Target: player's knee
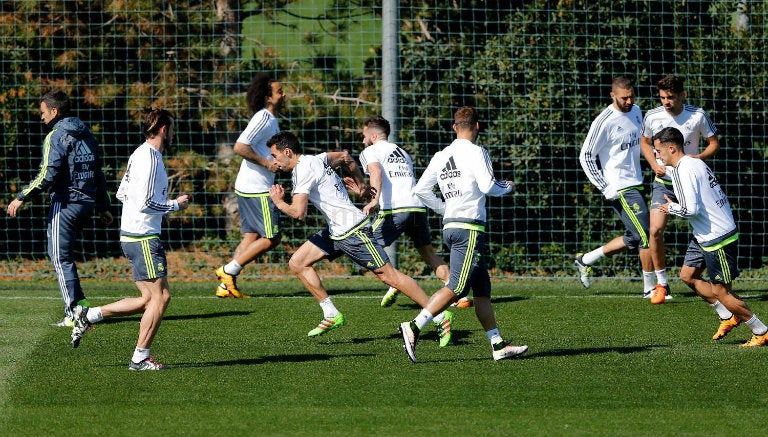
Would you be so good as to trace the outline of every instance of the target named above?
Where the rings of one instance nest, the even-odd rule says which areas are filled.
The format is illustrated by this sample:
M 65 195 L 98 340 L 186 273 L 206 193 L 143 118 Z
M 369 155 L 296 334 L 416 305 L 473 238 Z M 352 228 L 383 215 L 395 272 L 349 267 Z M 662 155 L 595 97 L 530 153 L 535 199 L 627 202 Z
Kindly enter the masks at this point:
M 296 274 L 300 273 L 301 271 L 304 267 L 303 263 L 298 262 L 298 261 L 291 258 L 288 263 L 288 268 L 289 266 L 290 271 Z
M 694 270 L 682 269 L 679 276 L 682 282 L 688 286 L 689 288 L 694 289 L 694 283 L 697 278 Z

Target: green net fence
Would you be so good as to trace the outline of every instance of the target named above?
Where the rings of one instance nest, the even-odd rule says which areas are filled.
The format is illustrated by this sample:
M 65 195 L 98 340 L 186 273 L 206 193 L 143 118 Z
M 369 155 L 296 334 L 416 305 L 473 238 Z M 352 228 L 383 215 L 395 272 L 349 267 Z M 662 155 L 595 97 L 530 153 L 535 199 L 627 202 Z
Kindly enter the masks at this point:
M 0 5 L 0 111 L 1 115 L 0 183 L 4 190 L 2 209 L 37 172 L 45 132 L 39 118 L 39 96 L 52 89 L 62 89 L 73 97 L 76 114 L 89 125 L 100 142 L 110 191 L 115 191 L 131 151 L 143 141 L 137 122 L 143 106 L 161 106 L 177 114 L 176 151 L 165 157 L 173 192 L 193 193 L 195 206 L 171 217 L 162 231 L 166 247 L 189 277 L 209 278 L 214 267 L 229 261 L 241 237 L 232 185 L 241 161 L 231 149 L 251 115 L 245 105 L 245 88 L 256 72 L 267 72 L 281 81 L 290 100 L 280 117 L 281 129 L 296 132 L 310 153 L 348 148 L 356 157 L 362 148 L 361 121 L 384 110 L 382 101 L 396 93 L 397 142 L 412 154 L 419 174 L 432 155 L 452 140 L 452 114 L 462 104 L 477 107 L 483 127 L 478 142 L 490 151 L 497 177 L 516 181 L 516 194 L 489 200 L 490 258 L 494 276 L 531 277 L 569 277 L 574 255 L 622 233 L 624 228 L 579 167 L 578 154 L 592 120 L 608 103 L 611 77 L 621 74 L 635 78 L 639 105 L 644 111 L 660 105 L 654 82 L 670 72 L 685 78 L 688 103 L 705 108 L 720 132 L 721 151 L 709 162 L 728 194 L 741 231 L 740 264 L 745 271 L 758 271 L 766 263 L 766 104 L 768 11 L 765 2 L 738 1 L 440 1 L 396 2 L 396 58 L 383 52 L 383 0 L 148 1 L 10 0 Z M 18 218 L 0 217 L 0 257 L 7 266 L 0 275 L 22 275 L 26 264 L 46 259 L 46 198 L 31 200 Z M 285 219 L 282 244 L 245 269 L 244 277 L 283 276 L 292 250 L 325 225 L 314 211 L 304 223 Z M 127 262 L 121 260 L 117 226 L 103 227 L 94 221 L 85 225 L 79 260 L 96 265 L 86 275 L 108 274 L 111 264 L 124 273 Z M 687 223 L 677 218 L 667 227 L 668 264 L 679 267 L 690 235 Z M 600 276 L 638 277 L 639 269 L 636 255 L 607 258 L 596 267 Z M 398 247 L 399 267 L 416 277 L 430 273 L 405 239 Z M 382 62 L 396 63 L 398 86 L 391 90 L 382 86 Z M 347 260 L 336 261 L 334 275 L 360 274 Z M 440 217 L 431 216 L 433 242 L 440 248 Z M 289 188 L 291 178 L 279 174 L 277 181 Z M 113 213 L 119 218 L 119 204 L 114 198 Z

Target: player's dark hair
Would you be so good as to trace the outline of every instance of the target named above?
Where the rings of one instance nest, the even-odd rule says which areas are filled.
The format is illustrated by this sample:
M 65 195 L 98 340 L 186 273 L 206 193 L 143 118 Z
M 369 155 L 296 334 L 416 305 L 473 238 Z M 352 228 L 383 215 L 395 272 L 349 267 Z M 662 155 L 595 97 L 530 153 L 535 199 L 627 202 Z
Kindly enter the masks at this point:
M 455 112 L 454 117 L 454 123 L 459 130 L 470 130 L 474 129 L 478 122 L 478 114 L 474 107 L 465 106 L 460 108 Z
M 683 151 L 685 141 L 683 135 L 677 128 L 673 127 L 666 127 L 661 130 L 653 136 L 654 143 L 657 139 L 661 144 L 671 144 L 675 146 L 679 151 Z
M 373 128 L 379 130 L 386 137 L 390 136 L 391 129 L 390 122 L 380 115 L 374 115 L 364 120 L 364 126 L 369 128 Z
M 303 153 L 303 150 L 296 135 L 288 131 L 281 131 L 273 136 L 267 141 L 266 145 L 270 148 L 274 145 L 277 150 L 281 151 L 285 149 L 289 149 L 296 153 L 300 154 Z
M 618 88 L 623 89 L 632 89 L 634 86 L 634 80 L 628 77 L 624 76 L 616 76 L 613 80 L 611 85 L 611 89 L 613 90 Z
M 658 90 L 670 91 L 676 94 L 682 93 L 684 90 L 684 81 L 681 77 L 671 74 L 669 74 L 660 79 L 657 83 Z
M 257 112 L 265 107 L 265 99 L 272 95 L 272 83 L 278 82 L 265 73 L 257 73 L 247 88 L 246 95 L 246 100 L 248 108 L 253 112 Z
M 56 118 L 62 118 L 69 113 L 71 108 L 70 103 L 68 96 L 65 92 L 58 90 L 54 90 L 49 92 L 42 96 L 41 101 L 47 104 L 45 105 L 50 109 L 56 108 L 59 114 Z
M 164 109 L 153 107 L 146 107 L 144 110 L 141 126 L 142 132 L 147 140 L 157 135 L 160 129 L 164 126 L 168 126 L 172 125 L 174 118 L 170 112 Z

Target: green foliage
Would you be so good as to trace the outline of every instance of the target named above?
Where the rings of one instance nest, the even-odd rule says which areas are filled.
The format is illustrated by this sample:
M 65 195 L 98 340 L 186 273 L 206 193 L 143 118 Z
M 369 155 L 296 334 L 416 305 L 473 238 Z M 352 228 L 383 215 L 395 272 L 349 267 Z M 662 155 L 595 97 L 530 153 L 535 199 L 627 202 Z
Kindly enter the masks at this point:
M 590 185 L 577 162 L 578 152 L 592 120 L 609 102 L 607 85 L 615 74 L 634 75 L 641 109 L 657 106 L 654 82 L 665 73 L 685 76 L 688 102 L 706 109 L 721 133 L 722 150 L 711 163 L 737 210 L 742 235 L 754 242 L 742 255 L 743 264 L 754 269 L 763 265 L 766 200 L 752 188 L 766 185 L 766 109 L 763 98 L 768 81 L 766 2 L 745 2 L 741 11 L 733 1 L 692 2 L 564 0 L 443 2 L 400 3 L 400 71 L 398 143 L 413 154 L 418 173 L 431 156 L 452 140 L 451 117 L 458 105 L 474 105 L 480 110 L 482 132 L 478 142 L 489 149 L 497 177 L 516 181 L 517 195 L 488 201 L 494 208 L 492 241 L 514 251 L 501 257 L 517 264 L 499 268 L 553 271 L 562 270 L 545 249 L 558 246 L 565 255 L 581 251 L 621 232 L 621 226 L 596 189 Z M 189 179 L 175 181 L 179 188 L 194 188 L 201 208 L 185 219 L 193 239 L 210 234 L 209 224 L 216 224 L 217 237 L 233 242 L 237 233 L 222 223 L 231 221 L 227 203 L 240 160 L 231 156 L 231 145 L 251 115 L 244 104 L 244 89 L 255 71 L 266 71 L 283 81 L 289 100 L 280 128 L 298 133 L 310 153 L 341 148 L 359 152 L 361 121 L 381 109 L 380 3 L 370 1 L 320 0 L 219 1 L 215 2 L 127 0 L 102 2 L 21 0 L 1 3 L 0 54 L 2 58 L 0 183 L 10 195 L 31 178 L 39 151 L 38 97 L 50 88 L 61 88 L 79 99 L 79 112 L 100 138 L 112 183 L 136 141 L 139 114 L 146 105 L 164 106 L 178 115 L 178 150 L 193 153 L 190 169 L 172 168 Z M 307 237 L 302 224 L 290 222 L 284 239 L 290 249 Z M 637 273 L 633 257 L 619 257 L 612 269 Z M 669 252 L 678 258 L 687 236 L 676 237 Z M 307 225 L 313 229 L 321 226 L 314 217 Z
M 523 246 L 516 243 L 508 246 L 497 244 L 491 244 L 490 248 L 491 256 L 488 257 L 488 265 L 490 269 L 497 268 L 506 273 L 516 275 L 525 275 L 528 270 L 529 261 L 526 257 L 526 251 L 525 246 Z

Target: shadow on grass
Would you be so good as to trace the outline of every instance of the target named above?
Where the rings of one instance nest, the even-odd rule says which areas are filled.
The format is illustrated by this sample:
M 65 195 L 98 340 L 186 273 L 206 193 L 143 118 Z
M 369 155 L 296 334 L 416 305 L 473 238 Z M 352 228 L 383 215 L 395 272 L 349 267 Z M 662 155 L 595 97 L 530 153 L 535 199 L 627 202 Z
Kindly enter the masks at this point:
M 672 346 L 662 344 L 655 345 L 637 346 L 613 347 L 593 347 L 566 349 L 562 348 L 527 354 L 521 357 L 521 359 L 548 357 L 555 357 L 576 356 L 602 354 L 608 353 L 631 354 L 647 352 L 662 348 L 668 348 Z
M 628 354 L 633 354 L 647 352 L 657 349 L 670 347 L 672 346 L 659 344 L 661 345 L 634 346 L 622 347 L 594 347 L 565 349 L 561 348 L 538 352 L 528 352 L 518 357 L 501 361 L 509 361 L 526 360 L 550 357 L 558 357 L 581 356 L 611 353 Z M 429 360 L 431 362 L 449 362 L 472 361 L 487 361 L 493 358 L 487 357 L 477 357 L 475 358 L 463 359 Z
M 297 363 L 317 361 L 326 361 L 332 359 L 351 357 L 369 357 L 375 354 L 337 354 L 333 355 L 327 354 L 300 354 L 298 355 L 277 355 L 254 358 L 250 358 L 196 363 L 177 363 L 171 364 L 171 368 L 189 368 L 212 367 L 241 366 L 245 366 L 258 365 L 272 363 Z
M 254 313 L 254 311 L 228 311 L 222 312 L 196 314 L 185 314 L 165 316 L 163 318 L 164 321 L 177 320 L 213 319 L 214 318 L 238 316 L 248 316 Z M 133 322 L 139 322 L 141 318 L 141 315 L 130 315 L 132 316 L 117 317 L 104 319 L 103 321 L 97 323 L 96 326 L 118 323 Z

